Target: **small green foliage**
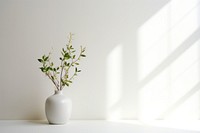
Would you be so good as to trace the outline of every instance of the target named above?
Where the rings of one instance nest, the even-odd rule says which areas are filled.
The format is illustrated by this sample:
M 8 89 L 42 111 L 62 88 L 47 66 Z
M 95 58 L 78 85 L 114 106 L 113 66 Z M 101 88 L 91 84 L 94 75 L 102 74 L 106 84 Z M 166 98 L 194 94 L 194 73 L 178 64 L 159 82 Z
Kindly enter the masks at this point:
M 65 53 L 64 55 L 64 59 L 67 60 L 71 58 L 71 57 L 69 53 Z
M 85 57 L 87 56 L 82 54 L 82 55 L 80 56 Z
M 78 54 L 75 49 L 72 45 L 72 38 L 73 34 L 70 33 L 68 43 L 67 43 L 65 48 L 62 48 L 61 53 L 61 57 L 59 57 L 60 63 L 61 61 L 60 66 L 57 66 L 57 68 L 51 60 L 50 62 L 50 52 L 49 55 L 43 55 L 42 58 L 38 59 L 38 61 L 42 64 L 42 68 L 41 66 L 40 69 L 53 83 L 58 91 L 63 89 L 65 86 L 69 86 L 72 82 L 72 81 L 76 75 L 82 71 L 77 68 L 77 66 L 81 63 L 79 63 L 82 58 L 86 57 L 85 53 L 84 55 L 85 50 L 85 46 L 84 49 L 81 45 L 80 50 L 80 51 Z M 73 70 L 70 74 L 70 72 L 74 67 L 74 72 Z
M 38 59 L 39 62 L 43 62 L 43 60 L 42 59 Z

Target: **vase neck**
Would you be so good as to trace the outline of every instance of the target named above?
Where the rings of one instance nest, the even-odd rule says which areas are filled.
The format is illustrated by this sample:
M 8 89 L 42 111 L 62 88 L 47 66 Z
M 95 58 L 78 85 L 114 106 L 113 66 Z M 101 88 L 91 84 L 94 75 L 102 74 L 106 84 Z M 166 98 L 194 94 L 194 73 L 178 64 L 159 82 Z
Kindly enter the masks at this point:
M 61 90 L 57 91 L 55 91 L 55 94 L 63 94 L 63 91 Z

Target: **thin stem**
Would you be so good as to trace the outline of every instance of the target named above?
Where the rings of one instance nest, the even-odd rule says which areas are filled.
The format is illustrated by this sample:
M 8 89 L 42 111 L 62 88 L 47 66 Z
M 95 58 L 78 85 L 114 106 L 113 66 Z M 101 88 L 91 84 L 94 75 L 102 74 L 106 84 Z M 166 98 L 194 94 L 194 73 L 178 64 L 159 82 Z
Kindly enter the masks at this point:
M 76 71 L 71 77 L 70 79 L 69 77 L 69 81 L 71 81 L 77 73 Z
M 56 73 L 55 74 L 54 70 L 52 75 L 50 71 L 48 74 L 50 74 L 50 78 L 52 76 L 55 78 L 53 79 L 52 79 L 59 89 L 59 81 L 58 81 Z M 51 63 L 49 58 L 48 60 L 49 66 L 51 66 Z M 49 57 L 50 57 L 51 53 L 51 51 L 48 56 Z M 56 81 L 54 81 L 55 79 Z M 57 83 L 55 82 L 57 81 Z
M 80 60 L 81 55 L 83 52 L 83 50 L 81 46 L 81 51 L 78 57 L 74 62 L 73 59 L 69 67 L 67 69 L 66 68 L 65 75 L 68 74 L 69 69 L 71 68 L 73 64 Z M 76 71 L 71 77 L 70 79 L 69 77 L 69 82 L 72 78 L 73 80 L 73 78 L 77 73 Z
M 51 77 L 48 72 L 47 74 L 46 72 L 46 74 L 56 87 L 57 89 L 58 91 L 59 89 L 59 87 Z
M 60 78 L 60 90 L 62 90 L 62 75 L 64 67 L 63 65 L 63 61 L 61 61 L 61 65 Z
M 56 79 L 58 86 L 59 84 L 59 82 L 56 74 L 53 70 L 53 74 L 55 81 Z

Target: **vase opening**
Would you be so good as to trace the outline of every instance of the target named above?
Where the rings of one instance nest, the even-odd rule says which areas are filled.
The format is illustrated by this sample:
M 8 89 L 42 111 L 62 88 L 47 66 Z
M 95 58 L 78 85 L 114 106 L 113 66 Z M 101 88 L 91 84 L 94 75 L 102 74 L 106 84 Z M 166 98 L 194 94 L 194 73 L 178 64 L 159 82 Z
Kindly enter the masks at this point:
M 56 89 L 55 94 L 63 94 L 63 91 L 61 90 L 57 91 Z

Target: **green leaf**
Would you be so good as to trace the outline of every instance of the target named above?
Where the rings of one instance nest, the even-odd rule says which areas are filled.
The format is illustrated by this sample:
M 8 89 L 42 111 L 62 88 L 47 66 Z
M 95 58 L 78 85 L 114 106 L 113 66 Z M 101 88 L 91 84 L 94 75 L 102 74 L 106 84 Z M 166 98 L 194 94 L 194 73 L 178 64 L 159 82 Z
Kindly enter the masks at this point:
M 70 50 L 70 48 L 71 47 L 67 46 L 67 50 Z
M 64 57 L 66 61 L 67 60 L 71 58 L 72 57 L 68 54 L 70 53 L 65 53 Z
M 43 60 L 42 59 L 38 59 L 39 62 L 43 62 Z
M 66 80 L 68 77 L 67 73 L 65 76 Z
M 66 67 L 68 63 L 66 62 L 64 62 L 64 64 Z
M 46 70 L 47 71 L 51 70 L 51 67 L 47 67 Z
M 86 57 L 86 55 L 82 54 L 81 53 L 81 57 Z
M 81 72 L 81 70 L 76 71 L 79 72 Z
M 47 61 L 49 57 L 48 56 L 44 58 L 44 61 Z
M 44 54 L 42 57 L 43 61 L 44 60 L 46 56 Z
M 75 55 L 73 55 L 73 59 L 75 59 Z
M 70 85 L 68 83 L 64 83 L 68 86 Z
M 43 72 L 47 72 L 47 69 L 45 68 L 41 68 L 42 73 Z
M 62 48 L 63 53 L 65 53 L 67 52 L 63 49 L 65 48 Z
M 72 83 L 72 81 L 68 80 L 69 83 Z
M 44 68 L 42 67 L 40 67 L 40 69 L 43 73 L 44 72 Z
M 75 71 L 76 73 L 78 70 L 76 66 Z
M 79 63 L 74 63 L 77 65 L 79 65 Z

